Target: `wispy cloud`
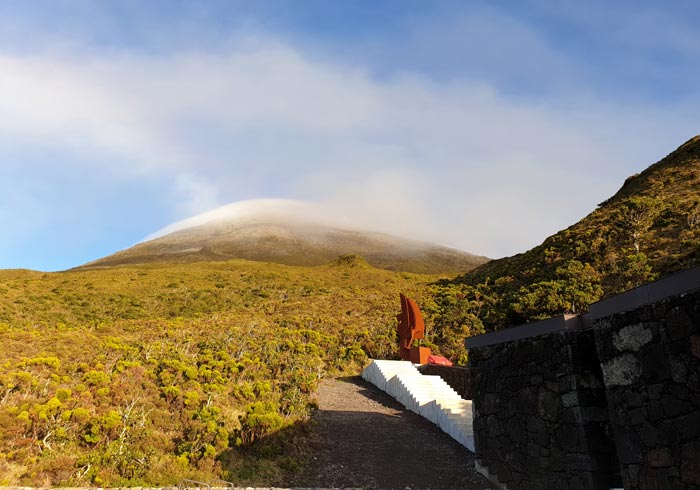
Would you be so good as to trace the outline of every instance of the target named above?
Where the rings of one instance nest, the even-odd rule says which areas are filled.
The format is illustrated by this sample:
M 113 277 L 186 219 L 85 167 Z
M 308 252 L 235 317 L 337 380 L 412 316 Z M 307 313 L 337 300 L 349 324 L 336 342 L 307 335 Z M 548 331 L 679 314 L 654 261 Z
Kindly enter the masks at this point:
M 426 50 L 415 57 L 426 60 L 443 46 L 454 46 L 442 61 L 474 66 L 435 77 L 428 76 L 430 66 L 398 61 L 394 69 L 384 72 L 357 59 L 336 60 L 302 44 L 294 45 L 264 33 L 229 38 L 222 48 L 146 54 L 130 50 L 39 52 L 29 55 L 6 51 L 0 58 L 0 141 L 12 141 L 18 151 L 39 144 L 57 156 L 45 166 L 59 165 L 67 172 L 91 171 L 99 179 L 159 181 L 176 220 L 228 202 L 255 197 L 284 197 L 316 201 L 370 228 L 435 241 L 494 257 L 524 250 L 587 213 L 626 178 L 692 134 L 696 117 L 687 101 L 638 101 L 634 105 L 587 89 L 585 69 L 533 27 L 499 11 L 484 9 L 476 16 L 461 15 L 440 24 L 435 21 L 409 26 L 414 34 L 407 45 Z M 538 89 L 524 94 L 512 89 L 518 81 Z M 420 44 L 429 38 L 436 46 Z

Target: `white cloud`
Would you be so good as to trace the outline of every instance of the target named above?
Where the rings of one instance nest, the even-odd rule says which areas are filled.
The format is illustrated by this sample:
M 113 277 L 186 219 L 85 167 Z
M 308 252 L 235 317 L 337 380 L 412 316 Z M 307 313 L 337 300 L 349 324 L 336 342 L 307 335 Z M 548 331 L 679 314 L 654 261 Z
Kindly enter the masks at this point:
M 184 199 L 178 203 L 178 210 L 180 215 L 196 215 L 217 207 L 218 199 L 218 188 L 205 178 L 194 175 L 190 173 L 181 173 L 176 176 L 176 191 Z
M 78 154 L 99 173 L 137 179 L 144 175 L 161 179 L 174 190 L 173 213 L 178 219 L 230 201 L 256 196 L 289 197 L 314 200 L 345 217 L 375 229 L 443 243 L 494 257 L 524 250 L 588 212 L 629 174 L 642 169 L 663 149 L 679 143 L 693 116 L 681 108 L 625 107 L 580 94 L 540 102 L 504 96 L 485 81 L 465 78 L 438 83 L 410 73 L 377 81 L 362 68 L 306 57 L 301 51 L 263 39 L 240 40 L 236 49 L 220 53 L 183 53 L 162 57 L 116 54 L 86 57 L 0 55 L 0 138 L 53 147 L 57 153 Z
M 321 224 L 330 224 L 329 217 L 321 206 L 306 202 L 284 199 L 258 199 L 242 201 L 215 208 L 188 218 L 173 223 L 147 237 L 146 240 L 157 238 L 177 231 L 210 223 L 235 220 L 239 222 L 245 222 L 249 219 L 258 220 L 268 218 L 285 221 L 290 220 L 297 220 L 301 217 L 308 217 L 302 221 Z

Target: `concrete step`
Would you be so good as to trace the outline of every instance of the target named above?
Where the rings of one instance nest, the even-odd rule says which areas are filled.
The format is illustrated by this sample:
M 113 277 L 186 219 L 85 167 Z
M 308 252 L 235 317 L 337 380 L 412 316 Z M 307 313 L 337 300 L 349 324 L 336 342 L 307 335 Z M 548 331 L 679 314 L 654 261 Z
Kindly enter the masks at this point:
M 472 422 L 473 415 L 471 401 L 462 399 L 459 394 L 438 376 L 423 375 L 408 361 L 378 361 L 374 360 L 362 373 L 362 377 L 389 394 L 405 407 L 429 420 L 469 450 L 474 451 L 474 442 Z
M 420 374 L 412 363 L 405 361 L 397 361 L 375 360 L 370 363 L 362 372 L 362 378 L 386 392 L 386 383 L 398 373 L 411 374 Z

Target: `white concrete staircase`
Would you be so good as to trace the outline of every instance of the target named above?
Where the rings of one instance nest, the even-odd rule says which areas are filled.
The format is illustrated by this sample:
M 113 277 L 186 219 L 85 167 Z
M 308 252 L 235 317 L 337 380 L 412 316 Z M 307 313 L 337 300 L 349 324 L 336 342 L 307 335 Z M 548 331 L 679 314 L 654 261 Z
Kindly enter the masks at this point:
M 405 361 L 374 360 L 362 371 L 362 378 L 389 394 L 408 409 L 424 417 L 432 422 L 469 450 L 474 452 L 474 440 L 472 424 L 472 401 L 463 399 L 438 376 L 422 375 L 411 362 Z

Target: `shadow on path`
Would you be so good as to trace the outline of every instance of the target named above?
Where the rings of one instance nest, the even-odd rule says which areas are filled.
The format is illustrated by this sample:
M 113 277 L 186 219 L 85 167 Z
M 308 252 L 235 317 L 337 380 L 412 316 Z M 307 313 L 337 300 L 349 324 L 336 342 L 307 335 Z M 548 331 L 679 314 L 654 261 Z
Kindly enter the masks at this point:
M 324 381 L 319 389 L 319 409 L 315 412 L 312 445 L 314 453 L 307 468 L 297 479 L 294 486 L 313 487 L 359 487 L 391 490 L 420 489 L 449 490 L 484 490 L 493 488 L 487 480 L 475 472 L 473 454 L 427 420 L 405 409 L 393 399 L 372 385 L 357 377 Z

